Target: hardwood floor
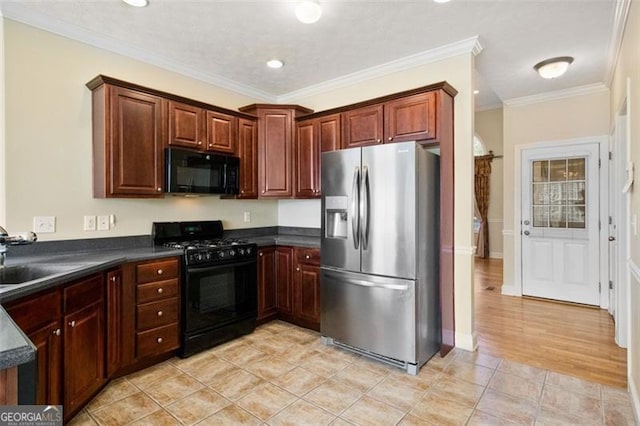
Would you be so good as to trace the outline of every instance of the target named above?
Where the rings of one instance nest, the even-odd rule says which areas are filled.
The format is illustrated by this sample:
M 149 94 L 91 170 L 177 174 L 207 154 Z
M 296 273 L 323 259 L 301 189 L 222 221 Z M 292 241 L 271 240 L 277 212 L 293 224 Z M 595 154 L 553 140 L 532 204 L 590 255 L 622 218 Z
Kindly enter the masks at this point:
M 502 277 L 502 259 L 477 259 L 475 266 L 475 324 L 478 337 L 479 352 L 612 386 L 626 387 L 626 350 L 617 346 L 614 341 L 614 323 L 607 310 L 534 299 L 501 295 Z

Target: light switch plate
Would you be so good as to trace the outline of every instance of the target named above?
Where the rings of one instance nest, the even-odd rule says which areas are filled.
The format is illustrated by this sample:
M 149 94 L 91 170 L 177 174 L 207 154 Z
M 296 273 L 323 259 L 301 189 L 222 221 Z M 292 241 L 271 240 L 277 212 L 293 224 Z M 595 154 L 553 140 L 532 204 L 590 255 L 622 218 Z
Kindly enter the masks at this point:
M 41 233 L 55 233 L 55 216 L 37 216 L 33 218 L 33 229 L 36 234 Z
M 84 217 L 84 225 L 83 229 L 86 231 L 95 231 L 96 229 L 96 216 L 94 215 L 87 215 L 85 216 Z
M 110 220 L 109 215 L 100 215 L 102 216 L 98 216 L 97 229 L 100 230 L 109 230 L 110 228 Z
M 250 223 L 251 221 L 251 212 L 245 211 L 244 214 L 244 223 Z

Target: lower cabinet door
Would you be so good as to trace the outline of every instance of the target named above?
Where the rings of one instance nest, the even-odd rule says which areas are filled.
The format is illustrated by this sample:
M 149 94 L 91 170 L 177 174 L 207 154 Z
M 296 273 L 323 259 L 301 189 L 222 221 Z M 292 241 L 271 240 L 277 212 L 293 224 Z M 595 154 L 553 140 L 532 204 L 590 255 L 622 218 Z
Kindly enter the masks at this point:
M 61 324 L 58 320 L 34 332 L 29 333 L 28 337 L 36 347 L 37 367 L 37 379 L 36 404 L 43 405 L 60 405 L 63 403 L 62 398 L 62 335 Z
M 65 419 L 72 415 L 106 382 L 105 363 L 104 305 L 102 299 L 99 302 L 79 311 L 64 316 L 64 390 Z
M 302 263 L 297 265 L 296 269 L 295 284 L 295 316 L 306 323 L 313 328 L 319 329 L 320 323 L 320 267 Z

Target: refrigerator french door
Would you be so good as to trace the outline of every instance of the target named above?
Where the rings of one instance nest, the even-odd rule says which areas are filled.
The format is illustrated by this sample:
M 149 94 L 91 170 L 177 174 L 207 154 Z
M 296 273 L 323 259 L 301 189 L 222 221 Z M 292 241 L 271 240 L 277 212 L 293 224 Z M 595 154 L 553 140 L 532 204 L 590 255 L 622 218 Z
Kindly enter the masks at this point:
M 438 278 L 439 226 L 439 176 L 438 157 L 415 142 L 408 142 L 328 152 L 322 154 L 322 184 L 321 299 L 322 303 L 321 330 L 325 342 L 341 345 L 402 367 L 413 373 L 439 349 Z

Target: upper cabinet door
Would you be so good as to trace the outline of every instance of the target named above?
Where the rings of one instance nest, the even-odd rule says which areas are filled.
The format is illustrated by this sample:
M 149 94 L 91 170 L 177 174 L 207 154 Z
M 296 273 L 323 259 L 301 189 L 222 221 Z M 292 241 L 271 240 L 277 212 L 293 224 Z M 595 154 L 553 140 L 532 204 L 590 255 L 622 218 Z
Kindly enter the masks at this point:
M 296 168 L 295 187 L 295 198 L 314 198 L 320 196 L 320 151 L 318 134 L 319 124 L 317 120 L 308 120 L 306 121 L 298 122 L 296 126 L 296 136 L 295 159 L 294 163 Z
M 334 114 L 331 115 L 318 118 L 319 124 L 319 132 L 320 148 L 321 152 L 325 152 L 329 151 L 338 150 L 341 148 L 341 114 Z
M 123 88 L 111 87 L 111 109 L 110 126 L 108 130 L 107 158 L 102 159 L 105 163 L 100 167 L 95 167 L 101 159 L 95 157 L 94 170 L 94 197 L 111 197 L 162 196 L 163 178 L 163 111 L 162 98 Z M 94 137 L 94 143 L 101 144 L 105 142 L 96 142 Z M 105 187 L 99 187 L 103 182 Z
M 169 101 L 169 145 L 178 146 L 200 150 L 204 149 L 203 144 L 205 128 L 204 123 L 205 117 L 204 110 L 198 107 L 173 101 Z
M 236 153 L 237 138 L 236 134 L 237 122 L 237 118 L 230 115 L 212 111 L 206 111 L 206 129 L 207 143 L 206 150 L 235 155 Z
M 382 143 L 383 133 L 383 105 L 379 104 L 344 112 L 342 117 L 343 121 L 343 131 L 342 148 L 348 148 L 378 144 Z
M 403 98 L 385 103 L 384 107 L 385 129 L 385 143 L 426 140 L 437 138 L 436 131 L 436 92 L 429 92 Z
M 255 121 L 242 118 L 238 120 L 238 152 L 240 159 L 240 192 L 237 198 L 258 198 L 258 158 L 257 125 Z
M 259 173 L 260 197 L 289 198 L 293 195 L 292 180 L 292 157 L 293 109 L 268 109 L 259 111 Z

